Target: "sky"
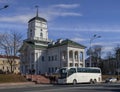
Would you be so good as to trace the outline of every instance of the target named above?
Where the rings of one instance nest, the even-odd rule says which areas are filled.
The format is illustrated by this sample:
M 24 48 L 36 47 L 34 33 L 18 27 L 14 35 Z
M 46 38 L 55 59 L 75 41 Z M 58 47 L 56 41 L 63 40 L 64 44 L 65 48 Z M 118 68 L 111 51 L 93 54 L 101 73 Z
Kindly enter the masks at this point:
M 20 32 L 24 35 L 25 39 L 26 37 L 28 26 L 28 21 L 36 15 L 36 10 L 35 6 L 38 5 L 39 7 L 39 17 L 45 18 L 47 21 L 48 27 L 49 39 L 56 41 L 56 40 L 60 38 L 65 39 L 67 38 L 79 43 L 87 47 L 87 50 L 90 46 L 90 39 L 92 39 L 94 35 L 101 36 L 101 38 L 97 38 L 92 41 L 92 45 L 102 45 L 103 47 L 103 51 L 106 52 L 113 51 L 114 47 L 115 47 L 120 44 L 120 0 L 23 0 L 0 0 L 0 28 L 0 32 L 16 31 Z M 9 5 L 9 7 L 5 9 L 1 9 L 4 5 Z

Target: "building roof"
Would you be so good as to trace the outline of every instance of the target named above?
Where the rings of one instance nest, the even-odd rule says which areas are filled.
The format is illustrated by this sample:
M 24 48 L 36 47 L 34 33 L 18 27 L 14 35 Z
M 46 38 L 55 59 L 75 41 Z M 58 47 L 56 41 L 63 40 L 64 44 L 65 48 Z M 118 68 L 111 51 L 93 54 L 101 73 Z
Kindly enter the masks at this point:
M 46 46 L 38 45 L 32 44 L 34 43 L 28 43 L 27 41 L 27 45 L 28 44 L 33 48 L 48 48 Z
M 0 55 L 0 58 L 9 58 L 20 59 L 18 56 L 10 56 L 4 55 Z
M 28 21 L 28 23 L 34 20 L 38 20 L 42 21 L 47 22 L 47 20 L 38 16 L 36 16 L 34 17 Z
M 43 41 L 31 40 L 24 40 L 25 45 L 24 43 L 23 45 L 19 51 L 20 51 L 25 47 L 26 47 L 25 43 L 26 44 L 32 47 L 33 48 L 47 49 L 48 47 L 48 49 L 51 48 L 57 47 L 61 46 L 66 45 L 69 47 L 72 47 L 85 49 L 86 47 L 78 43 L 68 39 L 64 40 L 60 40 L 60 38 L 56 43 L 52 44 L 53 43 L 48 43 Z M 42 45 L 38 45 L 34 44 L 37 42 L 38 43 L 46 44 L 46 46 Z M 48 46 L 47 47 L 47 45 L 48 45 Z
M 55 44 L 50 44 L 49 43 L 48 48 L 59 47 L 57 46 L 68 45 L 70 47 L 71 47 L 84 48 L 82 49 L 86 48 L 86 47 L 78 43 L 68 39 L 62 41 L 58 40 Z
M 35 43 L 40 43 L 47 44 L 49 42 L 35 40 L 25 40 L 25 43 L 29 44 L 32 48 L 46 48 L 46 46 L 39 45 L 35 45 Z

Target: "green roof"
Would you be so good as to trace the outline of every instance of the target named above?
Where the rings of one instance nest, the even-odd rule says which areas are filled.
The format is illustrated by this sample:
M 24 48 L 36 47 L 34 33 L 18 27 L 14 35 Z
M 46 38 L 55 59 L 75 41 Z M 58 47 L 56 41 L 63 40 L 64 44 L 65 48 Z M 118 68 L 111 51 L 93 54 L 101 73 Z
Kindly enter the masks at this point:
M 57 42 L 54 44 L 50 44 L 49 43 L 48 48 L 51 48 L 61 46 L 66 45 L 70 47 L 85 48 L 86 48 L 86 47 L 78 43 L 68 39 L 64 40 L 60 43 L 58 42 Z
M 37 45 L 35 45 L 36 40 L 32 41 L 26 41 L 28 40 L 24 41 L 32 47 L 35 48 L 47 48 L 47 46 Z
M 78 43 L 68 39 L 61 41 L 62 42 L 57 41 L 55 44 L 50 44 L 52 43 L 48 44 L 48 42 L 40 41 L 34 40 L 30 41 L 32 40 L 24 40 L 24 43 L 27 44 L 33 48 L 46 49 L 57 47 L 61 46 L 66 45 L 69 47 L 72 47 L 85 49 L 86 47 Z M 42 43 L 48 45 L 48 46 L 37 45 L 34 43 Z
M 30 22 L 34 20 L 38 20 L 42 21 L 47 22 L 47 20 L 43 18 L 37 16 L 35 17 L 34 17 L 27 22 Z

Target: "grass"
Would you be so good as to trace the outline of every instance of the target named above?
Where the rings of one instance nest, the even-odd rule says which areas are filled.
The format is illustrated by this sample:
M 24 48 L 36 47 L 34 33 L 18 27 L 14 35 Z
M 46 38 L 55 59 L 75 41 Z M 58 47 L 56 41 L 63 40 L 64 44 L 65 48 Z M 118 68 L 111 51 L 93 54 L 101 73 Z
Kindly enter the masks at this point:
M 10 83 L 15 82 L 13 83 L 20 82 L 27 82 L 27 81 L 23 76 L 14 74 L 0 74 L 0 83 Z

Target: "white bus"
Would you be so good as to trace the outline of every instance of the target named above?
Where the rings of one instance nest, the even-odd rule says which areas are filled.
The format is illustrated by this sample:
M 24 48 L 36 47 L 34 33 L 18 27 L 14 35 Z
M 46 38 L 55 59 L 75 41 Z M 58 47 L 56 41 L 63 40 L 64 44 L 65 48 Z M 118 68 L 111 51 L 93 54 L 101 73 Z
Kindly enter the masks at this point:
M 63 84 L 74 83 L 72 84 L 81 83 L 95 83 L 103 81 L 102 80 L 101 73 L 101 69 L 100 68 L 90 67 L 83 68 L 73 67 L 64 67 L 60 69 L 59 72 L 59 77 L 57 82 L 59 83 L 57 84 Z

